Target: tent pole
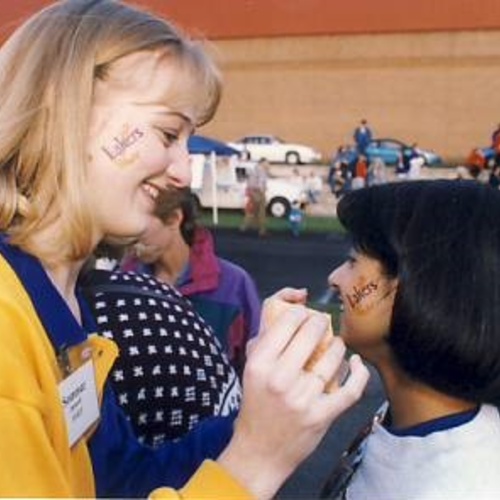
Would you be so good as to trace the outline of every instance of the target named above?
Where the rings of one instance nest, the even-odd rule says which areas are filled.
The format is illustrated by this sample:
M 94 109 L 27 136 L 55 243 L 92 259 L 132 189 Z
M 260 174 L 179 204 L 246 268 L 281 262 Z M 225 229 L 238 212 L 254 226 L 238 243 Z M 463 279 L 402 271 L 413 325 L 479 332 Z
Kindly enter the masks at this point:
M 214 150 L 210 154 L 211 177 L 212 181 L 212 195 L 213 205 L 212 209 L 213 223 L 215 226 L 218 225 L 218 214 L 217 183 L 217 176 L 216 155 Z

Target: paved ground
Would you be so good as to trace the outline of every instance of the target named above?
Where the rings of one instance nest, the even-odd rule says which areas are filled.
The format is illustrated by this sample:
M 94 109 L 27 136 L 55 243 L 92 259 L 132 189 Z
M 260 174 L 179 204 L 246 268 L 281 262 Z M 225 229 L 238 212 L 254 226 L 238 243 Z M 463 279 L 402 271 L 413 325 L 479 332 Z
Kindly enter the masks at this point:
M 214 235 L 218 254 L 236 262 L 242 266 L 253 276 L 262 298 L 266 297 L 284 286 L 308 287 L 311 300 L 317 300 L 324 292 L 327 286 L 327 277 L 330 271 L 344 259 L 348 248 L 347 242 L 339 234 L 315 234 L 303 233 L 299 238 L 295 238 L 288 232 L 269 232 L 265 238 L 259 238 L 255 232 L 250 232 L 241 233 L 236 230 L 225 230 L 220 228 L 214 231 Z

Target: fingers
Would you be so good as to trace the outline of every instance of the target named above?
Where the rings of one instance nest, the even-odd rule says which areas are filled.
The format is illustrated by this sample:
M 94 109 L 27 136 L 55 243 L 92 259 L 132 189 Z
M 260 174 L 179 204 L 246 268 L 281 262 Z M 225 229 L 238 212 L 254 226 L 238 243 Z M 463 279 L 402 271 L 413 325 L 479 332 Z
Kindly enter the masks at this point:
M 272 328 L 264 325 L 258 337 L 251 347 L 251 354 L 255 356 L 258 355 L 269 361 L 274 363 L 285 349 L 297 331 L 308 318 L 309 314 L 304 306 L 297 305 L 293 305 L 281 314 L 278 321 L 273 322 Z
M 287 365 L 296 365 L 303 367 L 326 335 L 329 324 L 329 318 L 325 315 L 311 314 L 309 310 L 307 319 L 303 322 L 288 346 L 282 357 L 283 363 Z
M 324 336 L 328 328 L 328 317 L 316 314 L 308 314 L 297 331 L 289 337 L 289 342 L 283 348 L 280 353 L 280 357 L 277 361 L 274 380 L 278 387 L 286 387 L 290 385 L 304 372 L 303 368 L 306 363 Z M 326 374 L 330 374 L 329 369 Z M 282 317 L 285 318 L 285 313 Z
M 321 379 L 325 380 L 324 390 L 328 392 L 338 386 L 345 377 L 347 370 L 347 364 L 345 360 L 346 346 L 340 337 L 333 337 L 332 341 L 329 347 L 315 363 L 313 367 L 309 370 Z
M 262 309 L 259 336 L 266 334 L 271 329 L 278 318 L 281 320 L 281 315 L 288 309 L 295 306 L 300 307 L 305 307 L 305 302 L 307 298 L 307 290 L 303 289 L 297 289 L 288 287 L 282 289 L 264 301 Z
M 305 304 L 307 297 L 307 289 L 303 288 L 299 289 L 289 287 L 285 287 L 280 290 L 267 299 L 268 300 L 278 299 L 283 300 L 287 302 L 294 303 Z
M 334 338 L 331 344 L 318 361 L 310 368 L 301 370 L 302 373 L 297 382 L 298 389 L 295 393 L 302 398 L 315 398 L 322 393 L 329 392 L 335 385 L 335 391 L 340 384 L 336 383 L 346 363 L 344 358 L 346 349 L 343 341 L 339 338 Z M 308 404 L 312 404 L 310 399 Z M 331 384 L 333 380 L 335 384 Z
M 369 372 L 367 368 L 363 363 L 358 355 L 352 355 L 349 361 L 350 374 L 343 384 L 329 394 L 325 393 L 315 409 L 319 415 L 323 415 L 332 421 L 358 401 L 361 397 L 364 391 L 369 378 Z

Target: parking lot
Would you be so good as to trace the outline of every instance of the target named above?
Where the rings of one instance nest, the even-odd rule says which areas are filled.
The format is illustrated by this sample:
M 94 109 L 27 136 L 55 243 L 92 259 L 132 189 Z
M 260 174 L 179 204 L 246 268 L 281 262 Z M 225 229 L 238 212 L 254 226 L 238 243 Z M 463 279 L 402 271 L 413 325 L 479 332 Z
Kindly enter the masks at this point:
M 307 209 L 308 215 L 317 216 L 330 216 L 335 214 L 336 206 L 336 200 L 330 191 L 329 185 L 327 184 L 327 180 L 329 169 L 329 165 L 298 165 L 274 164 L 270 166 L 270 176 L 290 178 L 293 176 L 293 171 L 296 167 L 305 178 L 311 171 L 317 172 L 321 177 L 323 181 L 323 187 L 321 195 L 317 204 L 310 204 Z M 435 179 L 444 178 L 451 179 L 456 177 L 456 172 L 454 168 L 440 167 L 423 167 L 421 173 L 421 179 Z M 394 168 L 387 168 L 389 180 L 395 180 Z

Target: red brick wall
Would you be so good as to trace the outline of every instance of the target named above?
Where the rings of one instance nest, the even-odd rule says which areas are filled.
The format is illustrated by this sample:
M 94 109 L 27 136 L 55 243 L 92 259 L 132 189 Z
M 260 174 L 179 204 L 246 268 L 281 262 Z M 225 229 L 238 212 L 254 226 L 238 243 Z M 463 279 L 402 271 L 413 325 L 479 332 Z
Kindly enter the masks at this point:
M 294 142 L 305 142 L 328 154 L 341 143 L 352 142 L 353 127 L 364 117 L 370 121 L 377 137 L 394 137 L 434 149 L 446 158 L 453 159 L 465 156 L 471 147 L 488 144 L 492 130 L 500 121 L 500 93 L 497 88 L 500 71 L 500 30 L 494 31 L 446 32 L 419 34 L 344 35 L 331 37 L 300 37 L 223 41 L 216 42 L 225 80 L 225 90 L 220 108 L 214 121 L 205 127 L 206 133 L 224 140 L 233 140 L 242 135 L 252 133 L 272 133 Z
M 272 36 L 394 32 L 500 28 L 500 2 L 495 0 L 235 0 L 148 0 L 145 3 L 181 22 L 184 26 L 196 28 L 211 38 L 245 38 L 257 36 Z
M 132 0 L 137 4 L 146 6 L 176 21 L 190 31 L 199 32 L 212 39 L 242 38 L 266 36 L 336 34 L 430 31 L 500 28 L 500 0 L 494 0 L 217 0 Z M 2 31 L 20 18 L 44 5 L 50 4 L 50 0 L 2 0 L 0 8 L 0 24 Z
M 378 136 L 392 136 L 433 148 L 448 158 L 464 156 L 472 146 L 487 144 L 491 130 L 500 120 L 500 94 L 497 89 L 500 66 L 500 0 L 133 0 L 179 22 L 191 32 L 199 32 L 216 41 L 225 80 L 225 91 L 221 107 L 214 122 L 206 127 L 205 132 L 228 141 L 246 133 L 262 132 L 274 133 L 292 141 L 309 143 L 327 154 L 341 143 L 351 141 L 352 129 L 362 116 L 368 118 Z M 0 5 L 0 37 L 9 33 L 16 22 L 51 0 L 1 0 Z M 302 34 L 318 35 L 326 33 L 333 36 L 298 36 Z

